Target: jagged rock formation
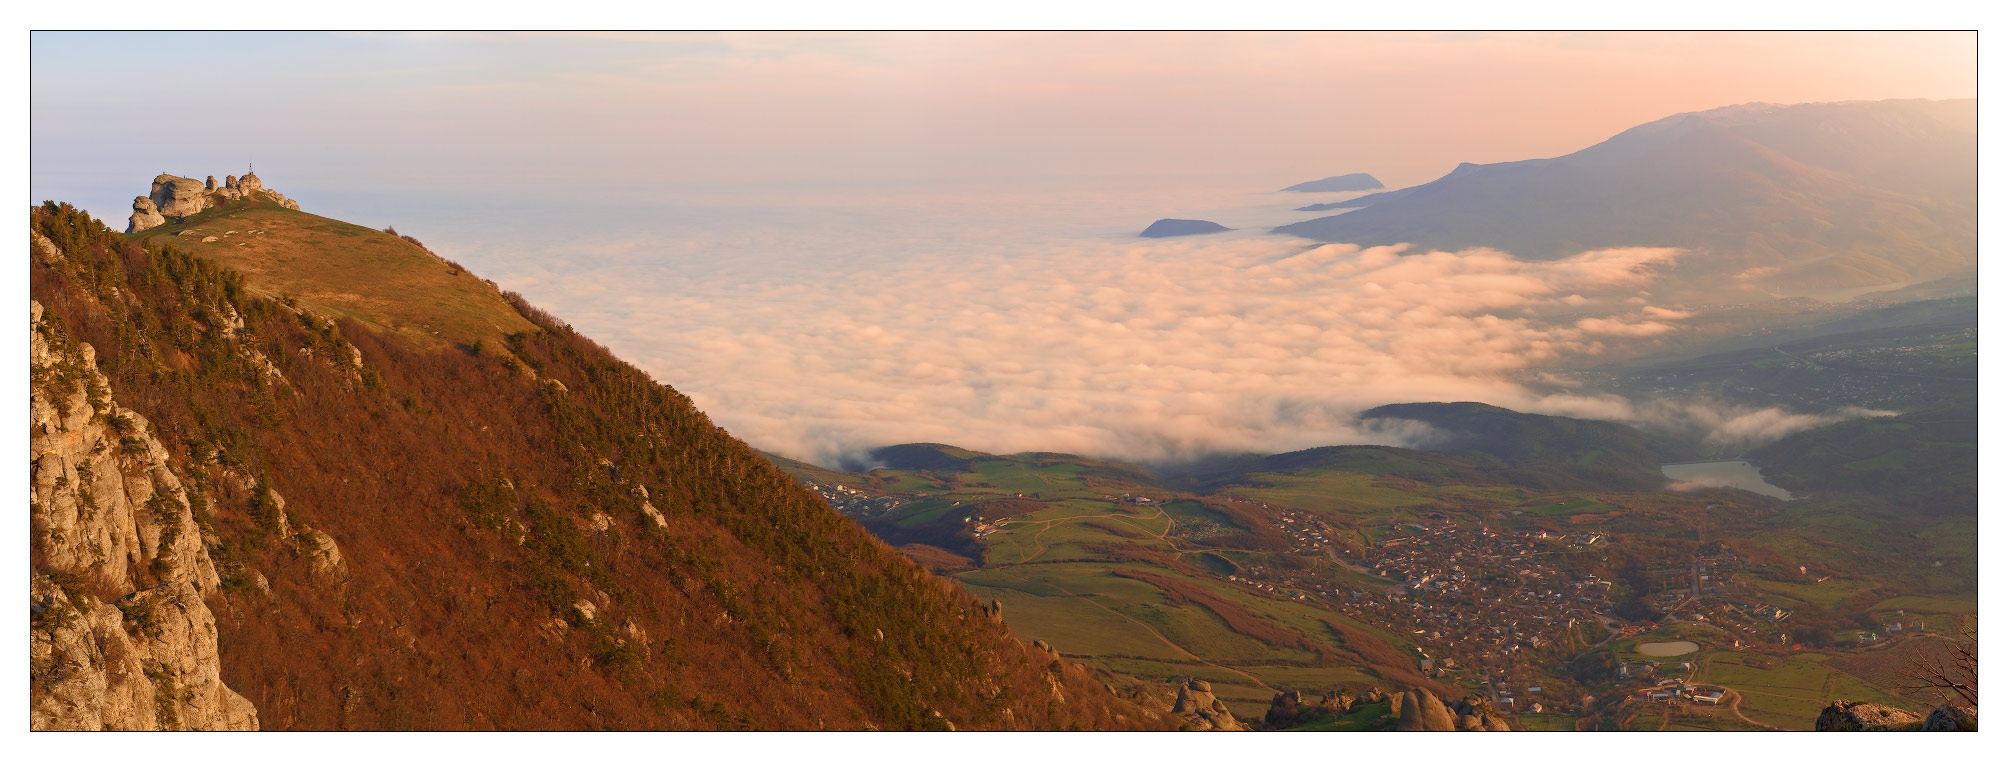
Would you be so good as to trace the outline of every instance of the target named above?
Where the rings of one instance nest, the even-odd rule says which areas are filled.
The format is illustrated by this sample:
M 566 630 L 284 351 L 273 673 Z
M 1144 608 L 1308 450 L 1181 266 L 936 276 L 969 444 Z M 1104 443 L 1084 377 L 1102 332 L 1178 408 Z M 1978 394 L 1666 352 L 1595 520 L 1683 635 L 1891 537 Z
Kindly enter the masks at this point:
M 1349 690 L 1327 690 L 1315 698 L 1307 698 L 1302 692 L 1293 690 L 1279 692 L 1272 699 L 1271 705 L 1264 717 L 1263 724 L 1266 728 L 1273 729 L 1292 727 L 1305 723 L 1316 717 L 1351 712 L 1362 704 Z
M 274 203 L 289 209 L 300 209 L 296 202 L 275 191 L 265 189 L 255 173 L 248 173 L 242 179 L 229 174 L 220 188 L 212 174 L 203 181 L 163 173 L 156 177 L 147 196 L 136 197 L 126 233 L 132 234 L 164 225 L 170 217 L 186 217 L 231 201 L 246 200 Z
M 1403 731 L 1511 731 L 1511 726 L 1494 712 L 1488 703 L 1477 697 L 1467 697 L 1448 706 L 1431 692 L 1421 689 L 1413 689 L 1393 696 L 1393 713 L 1397 719 L 1397 729 Z
M 1977 731 L 1977 711 L 1950 705 L 1943 705 L 1933 710 L 1924 720 L 1922 729 L 1929 731 Z
M 157 227 L 166 224 L 166 218 L 161 215 L 154 201 L 148 196 L 135 197 L 128 226 L 127 233 L 133 233 Z
M 1449 710 L 1433 693 L 1419 689 L 1413 689 L 1400 695 L 1401 706 L 1398 729 L 1402 731 L 1452 731 L 1458 729 L 1456 718 Z
M 1978 731 L 1977 710 L 1950 705 L 1942 705 L 1921 716 L 1915 712 L 1876 703 L 1837 701 L 1823 709 L 1815 722 L 1815 729 L 1821 731 Z
M 204 599 L 217 593 L 221 583 L 192 510 L 190 493 L 169 464 L 167 452 L 141 416 L 116 404 L 90 344 L 72 341 L 45 320 L 42 304 L 31 301 L 30 409 L 31 675 L 31 727 L 38 730 L 155 729 L 256 730 L 258 715 L 249 701 L 222 683 L 216 621 Z M 56 249 L 43 238 L 36 243 L 47 257 Z
M 1916 713 L 1884 705 L 1864 702 L 1837 701 L 1822 710 L 1815 723 L 1815 729 L 1821 731 L 1895 731 L 1920 729 L 1923 725 L 1924 718 Z
M 1179 688 L 1172 712 L 1192 726 L 1204 730 L 1240 731 L 1249 729 L 1234 717 L 1222 701 L 1215 697 L 1208 682 L 1203 680 L 1191 679 Z

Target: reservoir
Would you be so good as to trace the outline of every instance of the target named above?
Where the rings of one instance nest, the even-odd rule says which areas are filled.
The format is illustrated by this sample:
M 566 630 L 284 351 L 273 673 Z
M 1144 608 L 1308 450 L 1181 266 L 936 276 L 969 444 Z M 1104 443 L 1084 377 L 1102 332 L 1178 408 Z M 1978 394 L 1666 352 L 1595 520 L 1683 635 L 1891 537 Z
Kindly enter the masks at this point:
M 1689 489 L 1699 487 L 1730 487 L 1785 500 L 1793 499 L 1789 492 L 1765 481 L 1756 467 L 1743 459 L 1662 465 L 1662 472 L 1674 482 L 1672 489 Z
M 1637 644 L 1636 649 L 1642 655 L 1659 658 L 1678 656 L 1694 652 L 1699 649 L 1698 644 L 1690 641 L 1666 641 Z

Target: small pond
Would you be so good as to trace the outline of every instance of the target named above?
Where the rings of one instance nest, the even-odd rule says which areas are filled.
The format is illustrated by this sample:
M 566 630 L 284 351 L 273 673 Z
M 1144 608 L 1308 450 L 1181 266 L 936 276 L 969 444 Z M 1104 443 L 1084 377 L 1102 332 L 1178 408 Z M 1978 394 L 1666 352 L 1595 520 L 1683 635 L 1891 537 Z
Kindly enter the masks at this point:
M 1693 642 L 1681 640 L 1682 641 L 1666 641 L 1637 644 L 1636 650 L 1643 655 L 1655 658 L 1680 656 L 1699 650 L 1699 645 Z

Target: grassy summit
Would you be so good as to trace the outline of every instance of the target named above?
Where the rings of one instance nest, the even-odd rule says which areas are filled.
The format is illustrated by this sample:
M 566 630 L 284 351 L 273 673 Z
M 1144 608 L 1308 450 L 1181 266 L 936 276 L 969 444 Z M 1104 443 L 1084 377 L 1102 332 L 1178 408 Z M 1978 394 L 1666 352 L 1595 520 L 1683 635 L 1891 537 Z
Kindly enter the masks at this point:
M 266 296 L 289 296 L 319 312 L 352 317 L 376 329 L 423 340 L 472 345 L 483 339 L 499 343 L 507 334 L 531 330 L 533 326 L 514 310 L 492 285 L 416 245 L 384 232 L 262 202 L 236 201 L 130 236 L 138 242 L 168 244 L 243 272 L 251 292 Z

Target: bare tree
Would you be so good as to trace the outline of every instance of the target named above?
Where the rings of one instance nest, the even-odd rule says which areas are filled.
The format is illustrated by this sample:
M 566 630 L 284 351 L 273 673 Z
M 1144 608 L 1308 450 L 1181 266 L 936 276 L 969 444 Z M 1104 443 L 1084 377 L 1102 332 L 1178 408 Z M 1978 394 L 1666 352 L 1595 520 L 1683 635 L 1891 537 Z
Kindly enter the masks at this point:
M 1908 692 L 1933 695 L 1977 710 L 1977 630 L 1975 625 L 1962 624 L 1957 636 L 1945 648 L 1921 648 L 1913 650 L 1909 667 L 1903 671 L 1907 682 L 1901 687 Z

